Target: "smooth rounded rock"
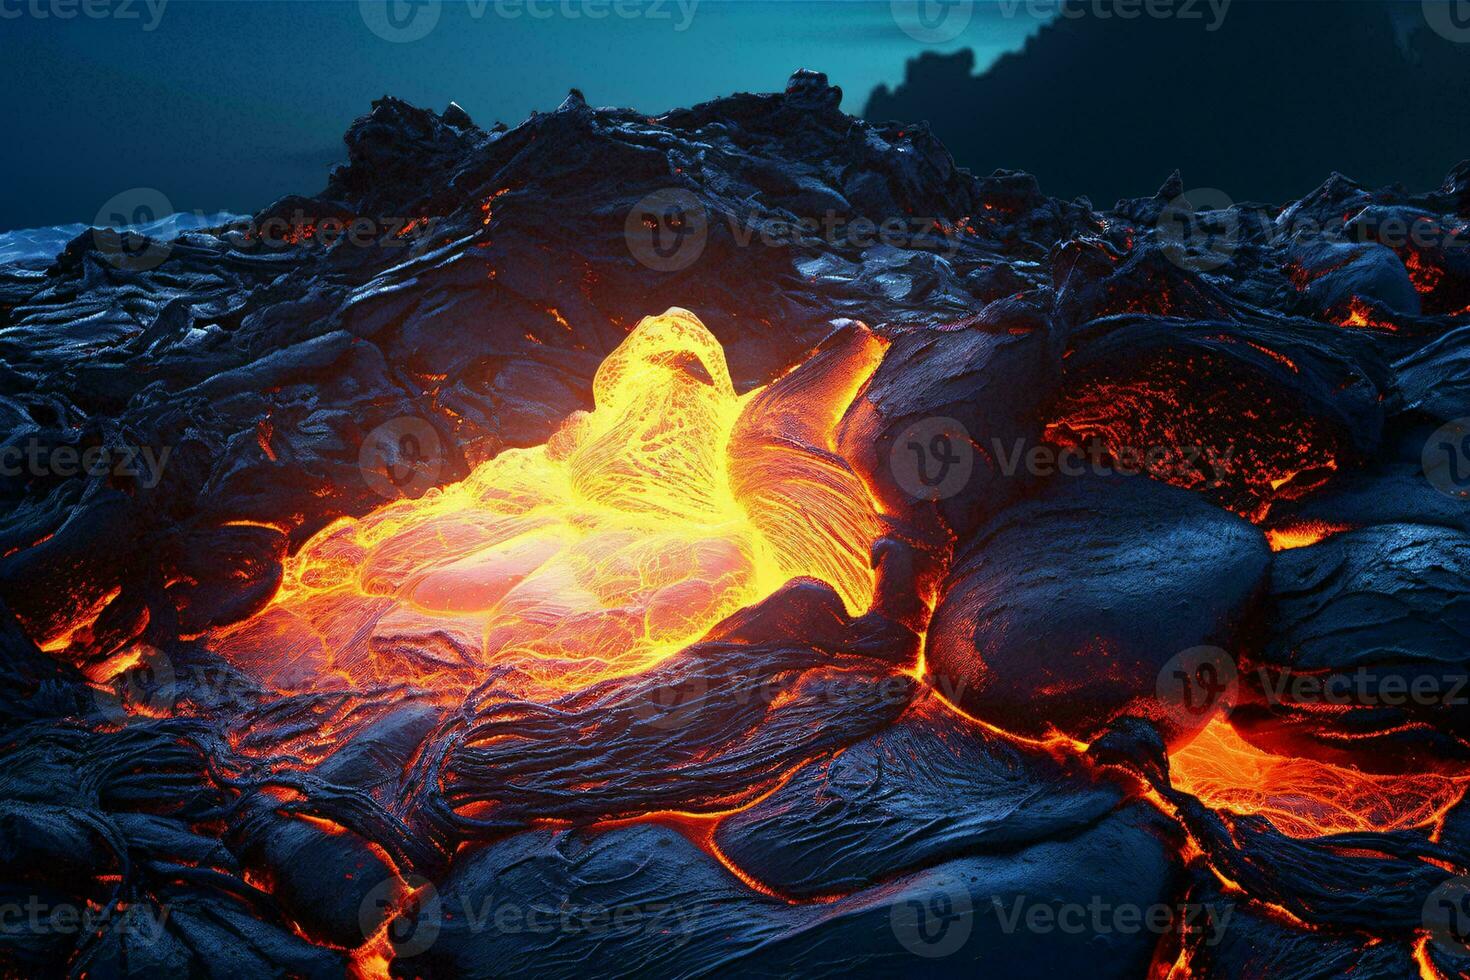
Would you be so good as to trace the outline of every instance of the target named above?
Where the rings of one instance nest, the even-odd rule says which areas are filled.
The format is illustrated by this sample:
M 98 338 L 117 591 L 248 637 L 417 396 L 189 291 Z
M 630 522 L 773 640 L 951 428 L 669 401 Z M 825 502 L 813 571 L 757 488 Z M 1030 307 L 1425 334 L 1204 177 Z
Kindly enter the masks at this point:
M 953 566 L 927 636 L 926 662 L 930 680 L 970 713 L 1008 730 L 1040 736 L 1054 729 L 1085 740 L 1117 715 L 1132 714 L 1158 721 L 1173 741 L 1191 733 L 1160 682 L 1161 671 L 1182 652 L 1205 645 L 1229 648 L 1257 598 L 1271 555 L 1258 529 L 1189 492 L 1139 477 L 1083 477 L 1056 480 L 1040 496 L 1007 509 L 979 532 Z

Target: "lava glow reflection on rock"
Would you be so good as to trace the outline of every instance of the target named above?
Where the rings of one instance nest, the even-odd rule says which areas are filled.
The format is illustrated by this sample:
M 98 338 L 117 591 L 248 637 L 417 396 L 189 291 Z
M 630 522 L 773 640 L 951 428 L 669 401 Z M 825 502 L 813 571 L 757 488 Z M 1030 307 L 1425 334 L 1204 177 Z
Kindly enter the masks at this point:
M 284 690 L 411 679 L 459 689 L 478 684 L 493 671 L 502 686 L 526 695 L 577 689 L 606 678 L 640 672 L 689 644 L 726 615 L 766 597 L 791 578 L 808 574 L 833 584 L 852 613 L 867 609 L 874 585 L 867 552 L 879 532 L 878 518 L 863 483 L 832 448 L 830 430 L 880 360 L 884 344 L 865 329 L 850 329 L 821 353 L 770 386 L 737 396 L 719 343 L 691 312 L 674 309 L 643 320 L 602 364 L 594 381 L 595 410 L 573 414 L 541 448 L 506 451 L 457 484 L 387 505 L 360 519 L 343 519 L 314 536 L 287 565 L 281 591 L 265 611 L 214 639 L 223 654 Z

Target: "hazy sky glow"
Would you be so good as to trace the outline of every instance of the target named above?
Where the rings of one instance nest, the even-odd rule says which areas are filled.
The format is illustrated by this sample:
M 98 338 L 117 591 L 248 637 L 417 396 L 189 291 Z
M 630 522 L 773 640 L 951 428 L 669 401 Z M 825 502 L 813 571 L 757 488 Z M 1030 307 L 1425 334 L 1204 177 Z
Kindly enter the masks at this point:
M 158 188 L 178 210 L 255 210 L 289 192 L 315 193 L 324 186 L 328 168 L 343 157 L 341 133 L 376 98 L 389 93 L 438 110 L 455 99 L 482 125 L 520 122 L 531 110 L 552 110 L 574 85 L 594 104 L 629 106 L 652 113 L 737 91 L 776 91 L 797 66 L 823 70 L 844 89 L 846 111 L 859 113 L 873 86 L 902 79 L 905 60 L 924 50 L 975 48 L 980 65 L 1019 45 L 1040 25 L 1025 5 L 978 4 L 962 34 L 933 44 L 902 31 L 889 2 L 697 0 L 659 0 L 442 0 L 434 28 L 417 41 L 392 42 L 374 33 L 358 0 L 166 0 L 159 14 L 159 0 L 88 0 L 110 17 L 85 16 L 78 0 L 0 0 L 0 42 L 9 70 L 0 119 L 8 138 L 0 153 L 5 179 L 0 189 L 0 229 L 94 219 L 101 205 L 118 192 L 140 186 Z

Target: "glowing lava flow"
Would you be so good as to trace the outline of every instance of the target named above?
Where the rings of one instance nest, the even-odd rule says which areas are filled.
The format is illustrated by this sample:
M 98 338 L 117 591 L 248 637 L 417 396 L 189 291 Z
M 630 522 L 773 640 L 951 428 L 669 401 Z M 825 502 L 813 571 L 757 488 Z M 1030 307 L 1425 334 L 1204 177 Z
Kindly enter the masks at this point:
M 524 695 L 577 689 L 606 678 L 640 672 L 690 643 L 727 614 L 765 598 L 793 576 L 810 575 L 831 583 L 853 613 L 867 609 L 874 584 L 867 551 L 881 530 L 867 489 L 832 447 L 831 429 L 881 359 L 884 344 L 865 330 L 853 330 L 774 385 L 737 397 L 718 342 L 691 312 L 675 309 L 642 321 L 600 367 L 594 380 L 594 411 L 573 413 L 542 448 L 506 451 L 461 482 L 325 528 L 288 562 L 281 591 L 263 613 L 212 639 L 223 654 L 283 689 L 410 680 L 463 690 L 496 670 L 506 689 Z
M 1274 552 L 1310 546 L 1338 533 L 1352 529 L 1352 525 L 1319 521 L 1308 521 L 1266 530 L 1267 543 Z
M 1275 755 L 1250 745 L 1218 716 L 1187 746 L 1170 754 L 1172 784 L 1215 809 L 1265 816 L 1281 833 L 1302 838 L 1349 832 L 1385 832 L 1434 824 L 1461 799 L 1470 783 L 1470 777 L 1432 774 L 1378 775 L 1309 759 Z

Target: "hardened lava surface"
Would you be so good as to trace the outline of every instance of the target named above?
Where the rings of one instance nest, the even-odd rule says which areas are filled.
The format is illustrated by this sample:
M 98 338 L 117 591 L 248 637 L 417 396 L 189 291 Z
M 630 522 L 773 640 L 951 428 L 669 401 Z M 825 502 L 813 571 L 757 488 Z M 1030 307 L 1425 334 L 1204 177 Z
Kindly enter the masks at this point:
M 1363 187 L 1337 174 L 1296 202 L 1217 215 L 1234 233 L 1184 245 L 1168 233 L 1183 181 L 1106 210 L 1047 197 L 1027 174 L 962 172 L 923 125 L 866 123 L 843 114 L 823 75 L 800 71 L 779 95 L 737 95 L 654 118 L 568 101 L 511 129 L 383 99 L 346 134 L 348 159 L 318 196 L 285 198 L 241 227 L 207 227 L 148 244 L 87 231 L 52 259 L 0 265 L 0 434 L 27 459 L 148 453 L 158 467 L 7 467 L 0 485 L 0 973 L 19 976 L 688 977 L 712 976 L 1453 977 L 1470 967 L 1434 899 L 1470 871 L 1470 735 L 1464 704 L 1470 528 L 1454 444 L 1430 435 L 1470 412 L 1469 163 L 1429 193 Z M 1204 649 L 1211 679 L 1234 678 L 1213 715 L 1171 697 L 1167 682 Z M 325 224 L 367 215 L 384 231 L 366 242 L 327 237 Z M 1081 928 L 1037 928 L 1034 909 L 1087 911 Z M 1165 911 L 1152 928 L 1117 928 L 1121 909 Z M 25 909 L 69 909 L 79 925 L 61 929 Z M 1343 705 L 1319 697 L 1338 676 L 1359 698 Z M 1403 241 L 1391 230 L 1418 224 L 1441 231 Z M 1441 699 L 1386 696 L 1416 682 Z

